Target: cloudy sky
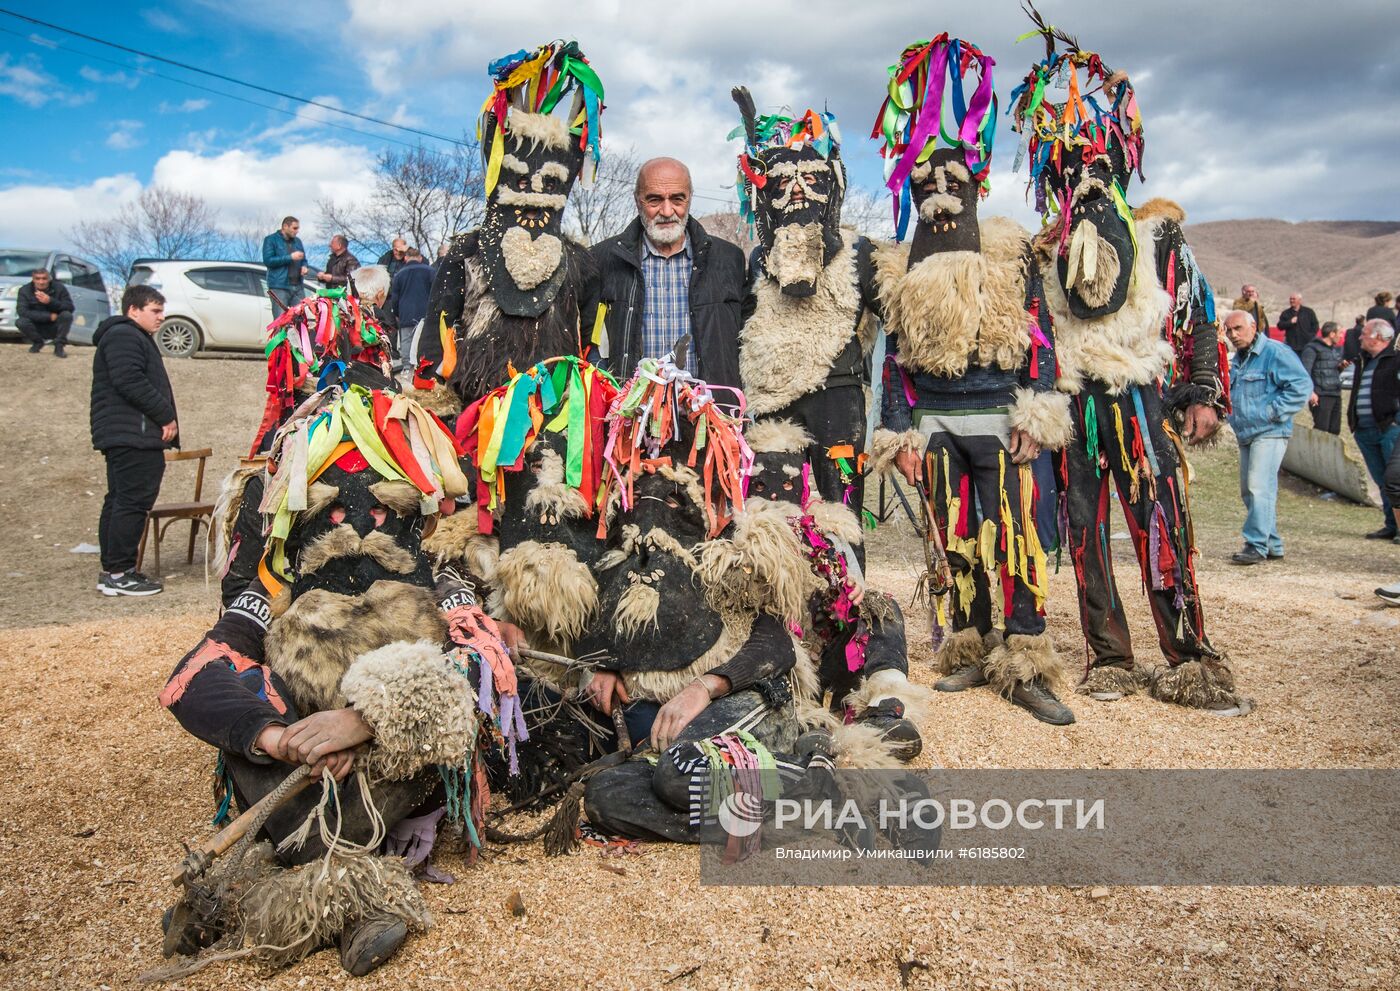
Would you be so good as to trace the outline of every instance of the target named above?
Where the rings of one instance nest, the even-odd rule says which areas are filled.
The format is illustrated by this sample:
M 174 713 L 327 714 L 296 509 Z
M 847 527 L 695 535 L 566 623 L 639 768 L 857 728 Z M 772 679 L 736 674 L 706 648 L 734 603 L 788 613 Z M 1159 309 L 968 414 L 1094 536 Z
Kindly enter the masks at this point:
M 988 209 L 1031 222 L 1023 176 L 1010 173 L 1017 142 L 1004 115 L 1008 94 L 1043 50 L 1038 41 L 1014 42 L 1030 26 L 1015 0 L 985 0 L 955 14 L 952 4 L 910 20 L 911 3 L 876 0 L 668 3 L 589 2 L 445 3 L 440 0 L 254 0 L 135 4 L 71 0 L 64 4 L 10 3 L 10 9 L 92 36 L 278 90 L 438 134 L 457 135 L 470 128 L 489 87 L 485 67 L 492 58 L 560 36 L 576 38 L 606 85 L 605 146 L 683 157 L 695 171 L 698 213 L 732 205 L 733 146 L 724 137 L 738 120 L 728 89 L 745 82 L 763 110 L 827 105 L 839 115 L 852 182 L 873 189 L 881 182 L 875 143 L 868 139 L 890 65 L 906 43 L 946 31 L 977 43 L 998 62 L 993 76 L 1003 104 Z M 1250 217 L 1305 219 L 1395 219 L 1393 162 L 1400 151 L 1400 121 L 1392 111 L 1400 77 L 1392 4 L 1339 0 L 1297 8 L 1256 1 L 1178 0 L 1172 5 L 1041 0 L 1044 14 L 1133 78 L 1147 127 L 1146 185 L 1129 190 L 1130 201 L 1163 194 L 1184 204 L 1192 221 Z M 317 200 L 363 196 L 376 152 L 414 136 L 194 74 L 0 14 L 0 106 L 11 151 L 0 170 L 0 245 L 64 246 L 75 222 L 111 214 L 152 182 L 199 193 L 217 206 L 230 228 L 297 212 L 318 239 Z

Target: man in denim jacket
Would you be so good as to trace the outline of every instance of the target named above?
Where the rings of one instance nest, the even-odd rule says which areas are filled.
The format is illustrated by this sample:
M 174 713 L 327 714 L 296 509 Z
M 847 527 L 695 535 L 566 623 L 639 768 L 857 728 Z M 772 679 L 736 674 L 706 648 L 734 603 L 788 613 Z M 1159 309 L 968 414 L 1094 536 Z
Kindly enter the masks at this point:
M 1245 310 L 1234 310 L 1225 317 L 1224 332 L 1236 351 L 1231 360 L 1231 398 L 1233 411 L 1228 418 L 1239 442 L 1241 495 L 1247 512 L 1243 528 L 1244 547 L 1230 558 L 1235 564 L 1250 565 L 1283 557 L 1283 544 L 1277 528 L 1276 512 L 1278 472 L 1293 429 L 1293 416 L 1304 407 L 1312 391 L 1311 379 L 1291 349 L 1259 333 L 1253 316 Z

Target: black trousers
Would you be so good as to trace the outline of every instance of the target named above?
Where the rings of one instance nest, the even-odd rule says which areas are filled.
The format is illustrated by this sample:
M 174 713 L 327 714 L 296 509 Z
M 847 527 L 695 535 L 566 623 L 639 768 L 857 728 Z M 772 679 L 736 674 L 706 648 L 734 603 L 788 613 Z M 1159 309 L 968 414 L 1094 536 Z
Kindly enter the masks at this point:
M 1400 444 L 1397 444 L 1393 450 L 1385 469 L 1383 477 L 1383 485 L 1385 494 L 1392 507 L 1400 507 Z M 1391 521 L 1393 526 L 1395 521 Z
M 807 454 L 815 484 L 823 500 L 833 504 L 847 504 L 858 516 L 863 508 L 864 481 L 858 469 L 858 462 L 865 449 L 866 413 L 864 390 L 859 384 L 823 388 L 806 395 L 774 413 L 764 415 L 763 419 L 788 418 L 807 430 L 814 442 Z M 852 453 L 837 455 L 846 459 L 852 471 L 847 475 L 831 452 L 848 447 Z M 859 555 L 863 564 L 863 548 L 856 548 Z
M 847 695 L 872 675 L 885 670 L 894 670 L 908 676 L 908 657 L 906 631 L 902 612 L 893 598 L 867 588 L 865 602 L 873 604 L 877 597 L 884 600 L 882 609 L 862 608 L 869 616 L 877 612 L 885 618 L 873 618 L 867 622 L 868 639 L 865 646 L 865 664 L 857 670 L 851 671 L 845 654 L 851 636 L 839 636 L 822 647 L 818 665 L 819 683 L 822 693 L 830 691 L 832 711 L 840 711 Z
M 996 628 L 1008 635 L 1041 635 L 1045 630 L 1043 603 L 1048 574 L 1036 524 L 1035 487 L 1032 466 L 1014 464 L 1002 431 L 1009 431 L 1009 418 L 1004 411 L 974 411 L 954 414 L 920 410 L 915 414 L 921 430 L 930 431 L 924 466 L 925 483 L 930 496 L 934 521 L 943 535 L 953 582 L 948 628 L 955 630 L 974 628 L 984 635 Z
M 36 321 L 23 317 L 16 319 L 17 327 L 22 337 L 33 346 L 51 340 L 57 345 L 66 344 L 73 319 L 73 313 L 64 312 L 58 314 L 57 319 L 53 321 Z
M 1115 396 L 1101 383 L 1090 379 L 1072 403 L 1073 439 L 1059 456 L 1062 489 L 1065 499 L 1069 546 L 1077 579 L 1082 622 L 1094 666 L 1115 665 L 1131 669 L 1134 661 L 1126 617 L 1113 574 L 1110 482 L 1114 483 L 1141 568 L 1141 580 L 1149 600 L 1162 652 L 1170 665 L 1219 656 L 1206 639 L 1192 557 L 1194 542 L 1180 443 L 1155 387 L 1137 386 Z
M 103 451 L 107 472 L 107 490 L 102 506 L 99 524 L 99 538 L 101 569 L 108 573 L 122 573 L 135 568 L 138 550 L 148 511 L 155 504 L 165 469 L 164 451 L 115 446 Z
M 1340 432 L 1342 404 L 1340 396 L 1333 396 L 1319 395 L 1318 405 L 1311 408 L 1314 428 L 1337 436 Z

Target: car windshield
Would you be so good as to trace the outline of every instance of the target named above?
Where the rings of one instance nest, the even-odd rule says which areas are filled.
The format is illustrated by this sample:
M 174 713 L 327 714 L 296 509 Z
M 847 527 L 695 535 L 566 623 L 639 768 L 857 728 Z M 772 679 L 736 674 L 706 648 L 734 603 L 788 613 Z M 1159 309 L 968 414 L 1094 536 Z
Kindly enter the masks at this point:
M 8 249 L 0 249 L 0 277 L 30 276 L 35 269 L 45 267 L 49 257 L 48 252 L 29 251 Z

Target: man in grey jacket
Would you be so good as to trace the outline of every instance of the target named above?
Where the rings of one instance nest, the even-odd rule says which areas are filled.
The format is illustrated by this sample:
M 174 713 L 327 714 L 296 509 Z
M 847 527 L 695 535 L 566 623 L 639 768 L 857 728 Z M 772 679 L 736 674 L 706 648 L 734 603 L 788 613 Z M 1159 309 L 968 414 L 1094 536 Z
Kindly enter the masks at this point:
M 1240 447 L 1240 490 L 1247 514 L 1243 527 L 1244 547 L 1230 558 L 1237 565 L 1252 565 L 1285 556 L 1276 518 L 1278 472 L 1293 429 L 1293 416 L 1305 406 L 1312 391 L 1312 381 L 1292 349 L 1259 333 L 1252 315 L 1244 310 L 1233 310 L 1226 316 L 1223 330 L 1236 352 L 1231 360 L 1231 399 L 1233 410 L 1228 417 Z

